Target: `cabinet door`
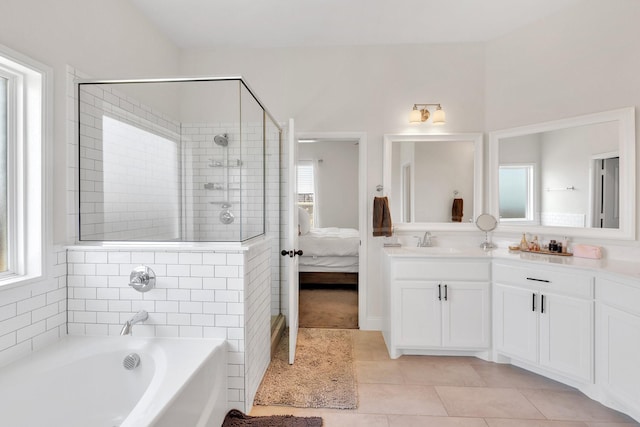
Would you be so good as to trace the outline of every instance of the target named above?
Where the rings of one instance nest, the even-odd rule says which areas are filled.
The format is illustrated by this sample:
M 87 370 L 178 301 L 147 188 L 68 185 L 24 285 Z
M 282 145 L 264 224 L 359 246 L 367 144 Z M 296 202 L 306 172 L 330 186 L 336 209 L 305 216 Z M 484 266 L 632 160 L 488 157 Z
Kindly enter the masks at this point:
M 396 297 L 394 318 L 399 320 L 394 328 L 398 347 L 439 347 L 441 343 L 441 304 L 439 298 L 438 282 L 408 281 L 397 281 L 395 291 Z
M 498 352 L 503 354 L 536 363 L 538 359 L 538 307 L 539 303 L 537 293 L 529 289 L 496 284 L 493 288 L 494 300 L 494 335 L 495 347 Z
M 442 308 L 443 314 L 443 348 L 472 348 L 476 349 L 488 347 L 490 342 L 490 295 L 488 283 L 457 282 L 446 282 L 442 284 L 447 287 L 443 292 Z
M 540 365 L 550 368 L 579 380 L 593 382 L 593 301 L 557 295 L 549 295 L 542 293 L 540 304 Z
M 640 317 L 603 304 L 598 304 L 598 365 L 597 369 L 598 375 L 598 383 L 613 396 L 630 408 L 637 407 L 640 393 Z

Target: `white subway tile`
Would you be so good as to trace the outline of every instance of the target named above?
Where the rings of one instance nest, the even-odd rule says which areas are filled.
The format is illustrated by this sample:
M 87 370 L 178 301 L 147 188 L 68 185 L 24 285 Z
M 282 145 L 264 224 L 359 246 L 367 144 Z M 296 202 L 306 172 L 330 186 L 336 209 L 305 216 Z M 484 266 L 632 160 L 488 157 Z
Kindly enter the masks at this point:
M 190 301 L 190 297 L 191 297 L 190 291 L 187 289 L 168 289 L 167 292 L 167 298 L 168 300 L 177 301 Z
M 98 312 L 96 317 L 96 321 L 97 323 L 106 324 L 115 324 L 119 323 L 119 313 L 115 312 Z
M 96 275 L 105 276 L 118 276 L 120 273 L 119 265 L 117 264 L 97 264 L 96 267 Z
M 174 325 L 157 325 L 156 328 L 156 336 L 159 337 L 178 337 L 179 335 L 179 327 Z
M 116 312 L 130 312 L 132 311 L 131 306 L 131 301 L 123 300 L 109 300 L 109 311 Z
M 69 251 L 67 255 L 68 264 L 69 263 L 84 263 L 85 261 L 85 252 L 83 251 Z
M 98 288 L 96 292 L 96 298 L 99 299 L 103 299 L 107 300 L 112 299 L 118 299 L 120 293 L 119 289 L 115 288 Z
M 13 304 L 9 304 L 2 306 L 0 306 L 0 321 L 2 321 L 16 316 L 17 312 L 17 303 L 11 303 Z
M 203 285 L 203 279 L 198 277 L 180 277 L 179 280 L 179 287 L 183 289 L 202 289 Z
M 96 321 L 97 317 L 95 312 L 82 311 L 80 312 L 75 312 L 73 313 L 74 323 L 96 323 Z
M 19 315 L 0 322 L 0 336 L 17 330 L 31 324 L 31 313 L 24 313 L 26 314 Z
M 155 309 L 157 312 L 172 313 L 178 313 L 179 311 L 179 305 L 177 301 L 156 301 L 155 305 Z
M 191 338 L 202 338 L 203 336 L 203 328 L 200 326 L 180 326 L 179 331 L 179 335 L 180 337 Z
M 108 325 L 104 324 L 86 324 L 86 334 L 88 335 L 99 336 L 105 336 L 109 335 L 109 330 Z
M 203 254 L 203 264 L 212 265 L 226 265 L 227 263 L 227 254 L 223 253 L 214 253 L 208 252 Z
M 73 298 L 80 299 L 96 299 L 97 292 L 96 288 L 74 288 L 73 291 Z
M 168 313 L 167 316 L 167 324 L 172 325 L 190 325 L 191 321 L 191 315 L 186 313 Z
M 191 275 L 191 266 L 189 265 L 167 265 L 166 271 L 166 275 L 168 276 L 181 277 L 187 277 Z
M 35 310 L 32 313 L 32 322 L 37 322 L 56 315 L 58 314 L 58 304 L 51 304 Z
M 215 291 L 215 301 L 218 302 L 229 302 L 233 303 L 241 301 L 240 296 L 240 292 L 236 291 L 216 290 Z
M 205 265 L 192 265 L 191 268 L 191 276 L 194 277 L 213 277 L 214 275 L 214 268 L 213 266 Z
M 227 283 L 229 279 L 223 278 L 203 278 L 203 288 L 206 289 L 227 289 Z
M 215 326 L 222 327 L 240 327 L 240 316 L 234 315 L 215 315 Z
M 153 264 L 155 261 L 155 254 L 152 252 L 140 252 L 135 251 L 131 252 L 131 261 L 129 262 L 136 264 L 136 263 L 141 264 Z
M 196 313 L 200 314 L 203 313 L 203 303 L 201 302 L 197 302 L 181 301 L 179 304 L 179 309 L 181 313 Z
M 47 330 L 49 330 L 59 327 L 66 324 L 67 322 L 67 313 L 65 312 L 61 312 L 54 316 L 46 318 Z
M 89 251 L 85 253 L 85 262 L 90 263 L 100 264 L 107 263 L 108 259 L 107 252 Z
M 86 300 L 86 310 L 89 311 L 94 311 L 99 312 L 108 311 L 108 301 L 104 300 Z
M 237 266 L 215 266 L 215 277 L 225 277 L 229 278 L 240 277 L 239 274 L 239 267 Z
M 155 262 L 159 264 L 178 264 L 178 253 L 176 252 L 156 252 L 155 255 Z
M 108 262 L 111 264 L 127 264 L 131 263 L 131 253 L 129 252 L 109 252 L 108 257 Z
M 179 253 L 179 264 L 202 264 L 203 262 L 203 254 L 201 253 L 181 252 L 183 253 Z

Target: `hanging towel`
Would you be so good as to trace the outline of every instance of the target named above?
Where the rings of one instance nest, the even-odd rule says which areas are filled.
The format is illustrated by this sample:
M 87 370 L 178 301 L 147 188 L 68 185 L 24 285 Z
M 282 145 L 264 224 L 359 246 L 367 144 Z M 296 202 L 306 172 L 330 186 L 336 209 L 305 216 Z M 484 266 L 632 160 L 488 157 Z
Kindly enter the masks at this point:
M 373 205 L 373 236 L 392 236 L 392 223 L 389 208 L 388 197 L 375 197 Z
M 462 222 L 463 212 L 463 199 L 459 198 L 455 198 L 453 201 L 452 210 L 452 221 L 455 222 Z

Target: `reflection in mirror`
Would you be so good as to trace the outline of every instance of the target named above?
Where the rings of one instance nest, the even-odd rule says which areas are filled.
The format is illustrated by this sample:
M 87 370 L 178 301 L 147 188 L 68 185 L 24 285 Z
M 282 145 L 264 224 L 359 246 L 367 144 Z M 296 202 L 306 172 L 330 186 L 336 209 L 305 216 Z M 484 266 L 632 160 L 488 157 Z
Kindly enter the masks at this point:
M 504 225 L 519 225 L 573 229 L 610 229 L 610 235 L 632 238 L 636 232 L 630 233 L 635 225 L 634 201 L 635 197 L 635 142 L 634 109 L 630 108 L 491 133 L 491 166 L 492 212 L 499 215 L 500 223 Z
M 430 224 L 472 223 L 481 208 L 482 166 L 482 134 L 449 134 L 447 135 L 385 135 L 384 188 L 389 199 L 392 218 L 398 218 L 395 223 Z

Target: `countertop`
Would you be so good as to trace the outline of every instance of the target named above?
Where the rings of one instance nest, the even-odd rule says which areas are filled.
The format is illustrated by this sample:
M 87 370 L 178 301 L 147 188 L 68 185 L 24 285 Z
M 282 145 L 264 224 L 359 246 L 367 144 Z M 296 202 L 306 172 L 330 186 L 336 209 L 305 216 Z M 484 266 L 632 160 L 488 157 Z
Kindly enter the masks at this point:
M 479 258 L 499 261 L 521 261 L 552 266 L 563 266 L 581 269 L 595 273 L 608 273 L 620 276 L 623 278 L 640 280 L 640 262 L 625 261 L 609 259 L 588 259 L 571 256 L 562 256 L 516 251 L 499 248 L 485 250 L 478 247 L 424 247 L 404 246 L 402 247 L 384 247 L 384 252 L 391 257 L 432 258 Z

